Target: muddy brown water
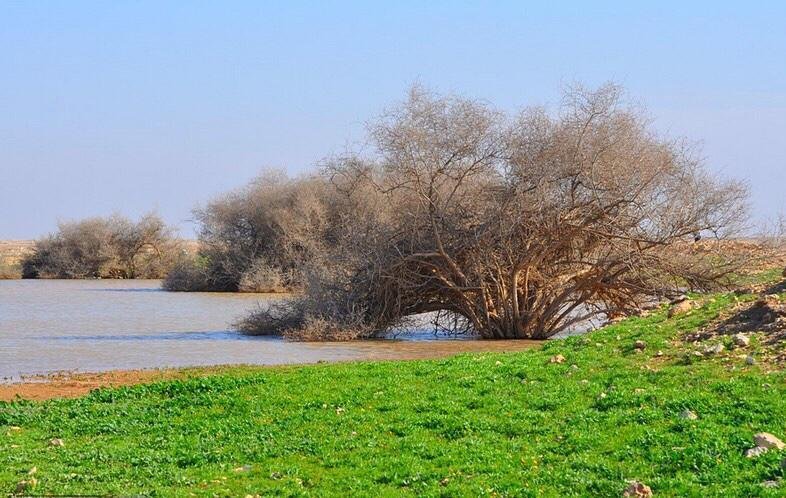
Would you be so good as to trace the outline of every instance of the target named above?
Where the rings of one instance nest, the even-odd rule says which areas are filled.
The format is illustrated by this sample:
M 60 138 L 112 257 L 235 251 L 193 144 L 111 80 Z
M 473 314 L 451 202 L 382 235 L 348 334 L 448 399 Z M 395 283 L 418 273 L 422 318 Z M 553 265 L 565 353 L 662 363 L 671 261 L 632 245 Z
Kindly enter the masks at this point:
M 272 295 L 213 293 L 173 293 L 161 291 L 157 280 L 0 280 L 0 380 L 17 381 L 23 376 L 65 371 L 80 372 L 233 364 L 284 364 L 371 359 L 405 359 L 435 357 L 470 351 L 512 351 L 537 346 L 537 341 L 491 341 L 438 339 L 426 331 L 415 331 L 408 339 L 326 343 L 296 343 L 274 338 L 244 336 L 232 330 L 232 322 L 250 310 L 280 298 Z

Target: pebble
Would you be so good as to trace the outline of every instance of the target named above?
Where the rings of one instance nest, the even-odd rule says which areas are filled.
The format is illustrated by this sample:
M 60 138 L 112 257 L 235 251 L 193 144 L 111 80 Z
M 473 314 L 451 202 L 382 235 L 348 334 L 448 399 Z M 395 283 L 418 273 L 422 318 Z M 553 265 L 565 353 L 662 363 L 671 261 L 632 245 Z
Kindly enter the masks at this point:
M 733 341 L 735 345 L 741 347 L 745 347 L 749 346 L 750 342 L 750 337 L 746 335 L 741 333 L 738 333 L 733 336 Z
M 550 363 L 555 363 L 559 364 L 564 363 L 566 359 L 563 355 L 559 354 L 550 358 Z
M 653 493 L 650 487 L 638 481 L 631 481 L 628 486 L 623 493 L 623 498 L 649 498 L 653 496 Z
M 698 418 L 697 414 L 694 412 L 687 409 L 680 413 L 680 417 L 684 419 L 691 420 L 697 420 Z
M 639 349 L 637 350 L 642 350 L 646 348 L 646 344 L 645 342 L 641 340 L 637 340 L 634 344 L 634 348 Z

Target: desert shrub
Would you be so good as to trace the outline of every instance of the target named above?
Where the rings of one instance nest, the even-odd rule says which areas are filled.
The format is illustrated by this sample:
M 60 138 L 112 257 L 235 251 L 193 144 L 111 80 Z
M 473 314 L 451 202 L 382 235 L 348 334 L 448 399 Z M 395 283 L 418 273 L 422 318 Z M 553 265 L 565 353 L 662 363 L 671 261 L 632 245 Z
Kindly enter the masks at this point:
M 299 289 L 303 284 L 302 266 L 308 261 L 316 260 L 330 241 L 335 213 L 331 211 L 333 190 L 324 178 L 318 175 L 293 180 L 279 172 L 269 172 L 256 179 L 245 187 L 214 200 L 205 207 L 194 211 L 199 225 L 200 256 L 206 261 L 207 283 L 211 291 L 251 291 L 278 292 Z
M 106 218 L 91 218 L 75 222 L 59 223 L 57 232 L 36 241 L 34 251 L 22 261 L 23 278 L 161 278 L 174 263 L 180 250 L 177 242 L 172 238 L 172 230 L 156 215 L 148 214 L 135 223 L 119 215 Z
M 210 290 L 210 285 L 208 280 L 207 261 L 203 257 L 187 255 L 179 259 L 169 270 L 166 274 L 162 283 L 162 289 L 169 291 L 202 292 Z
M 242 274 L 238 287 L 239 292 L 280 293 L 285 292 L 293 288 L 295 281 L 294 277 L 284 275 L 282 268 L 277 268 L 268 263 L 265 258 L 259 258 Z
M 695 150 L 680 140 L 664 139 L 651 130 L 642 109 L 625 105 L 619 88 L 610 84 L 595 91 L 569 89 L 557 114 L 533 107 L 511 118 L 484 103 L 462 98 L 437 96 L 415 87 L 406 101 L 369 125 L 372 154 L 332 158 L 321 171 L 320 198 L 320 230 L 304 234 L 330 234 L 315 245 L 320 251 L 301 251 L 297 264 L 305 291 L 286 305 L 255 313 L 242 323 L 243 330 L 310 340 L 377 337 L 414 314 L 437 312 L 447 329 L 493 338 L 545 338 L 597 315 L 613 316 L 632 312 L 654 299 L 686 289 L 709 289 L 725 283 L 741 263 L 712 241 L 732 237 L 746 216 L 746 186 L 712 176 L 704 167 Z M 260 219 L 270 219 L 274 210 L 263 206 Z M 702 251 L 692 246 L 701 237 Z

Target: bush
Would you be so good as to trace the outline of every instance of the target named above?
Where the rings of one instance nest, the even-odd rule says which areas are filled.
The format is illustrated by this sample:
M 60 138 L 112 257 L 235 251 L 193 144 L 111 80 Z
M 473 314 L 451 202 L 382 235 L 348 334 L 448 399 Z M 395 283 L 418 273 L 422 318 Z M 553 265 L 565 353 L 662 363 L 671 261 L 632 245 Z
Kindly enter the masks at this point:
M 205 259 L 197 256 L 192 257 L 183 257 L 168 271 L 162 283 L 162 289 L 169 291 L 201 292 L 210 290 L 210 285 L 208 281 L 207 263 Z
M 37 241 L 33 252 L 22 260 L 23 278 L 162 278 L 175 262 L 179 252 L 178 243 L 172 238 L 172 231 L 157 215 L 149 214 L 136 223 L 117 215 L 107 218 L 92 218 L 76 222 L 60 223 L 57 232 Z
M 195 211 L 195 216 L 199 224 L 200 255 L 206 262 L 206 277 L 209 291 L 281 292 L 297 290 L 303 286 L 302 266 L 308 261 L 316 260 L 330 241 L 333 216 L 331 198 L 334 193 L 325 178 L 319 176 L 291 179 L 279 172 L 268 172 L 238 191 L 232 192 Z

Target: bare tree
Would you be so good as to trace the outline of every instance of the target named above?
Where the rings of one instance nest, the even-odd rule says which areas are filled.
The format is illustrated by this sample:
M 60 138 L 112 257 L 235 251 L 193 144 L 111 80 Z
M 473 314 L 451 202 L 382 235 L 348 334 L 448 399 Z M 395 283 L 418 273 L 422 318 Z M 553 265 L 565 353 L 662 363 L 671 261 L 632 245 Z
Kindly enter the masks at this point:
M 285 311 L 259 312 L 241 324 L 251 333 L 285 333 L 294 338 L 340 338 L 376 336 L 415 314 L 436 311 L 446 329 L 475 333 L 487 338 L 546 338 L 590 317 L 626 313 L 659 296 L 687 288 L 704 289 L 720 285 L 739 264 L 706 240 L 727 238 L 745 217 L 746 186 L 716 178 L 706 171 L 694 151 L 681 141 L 661 139 L 652 131 L 643 112 L 622 103 L 620 88 L 609 84 L 593 92 L 580 88 L 568 90 L 558 116 L 541 109 L 527 109 L 511 120 L 484 103 L 453 97 L 442 98 L 415 87 L 406 101 L 369 127 L 375 154 L 369 158 L 354 156 L 332 159 L 323 171 L 336 193 L 336 213 L 333 243 L 326 248 L 327 257 L 307 263 L 307 292 Z

